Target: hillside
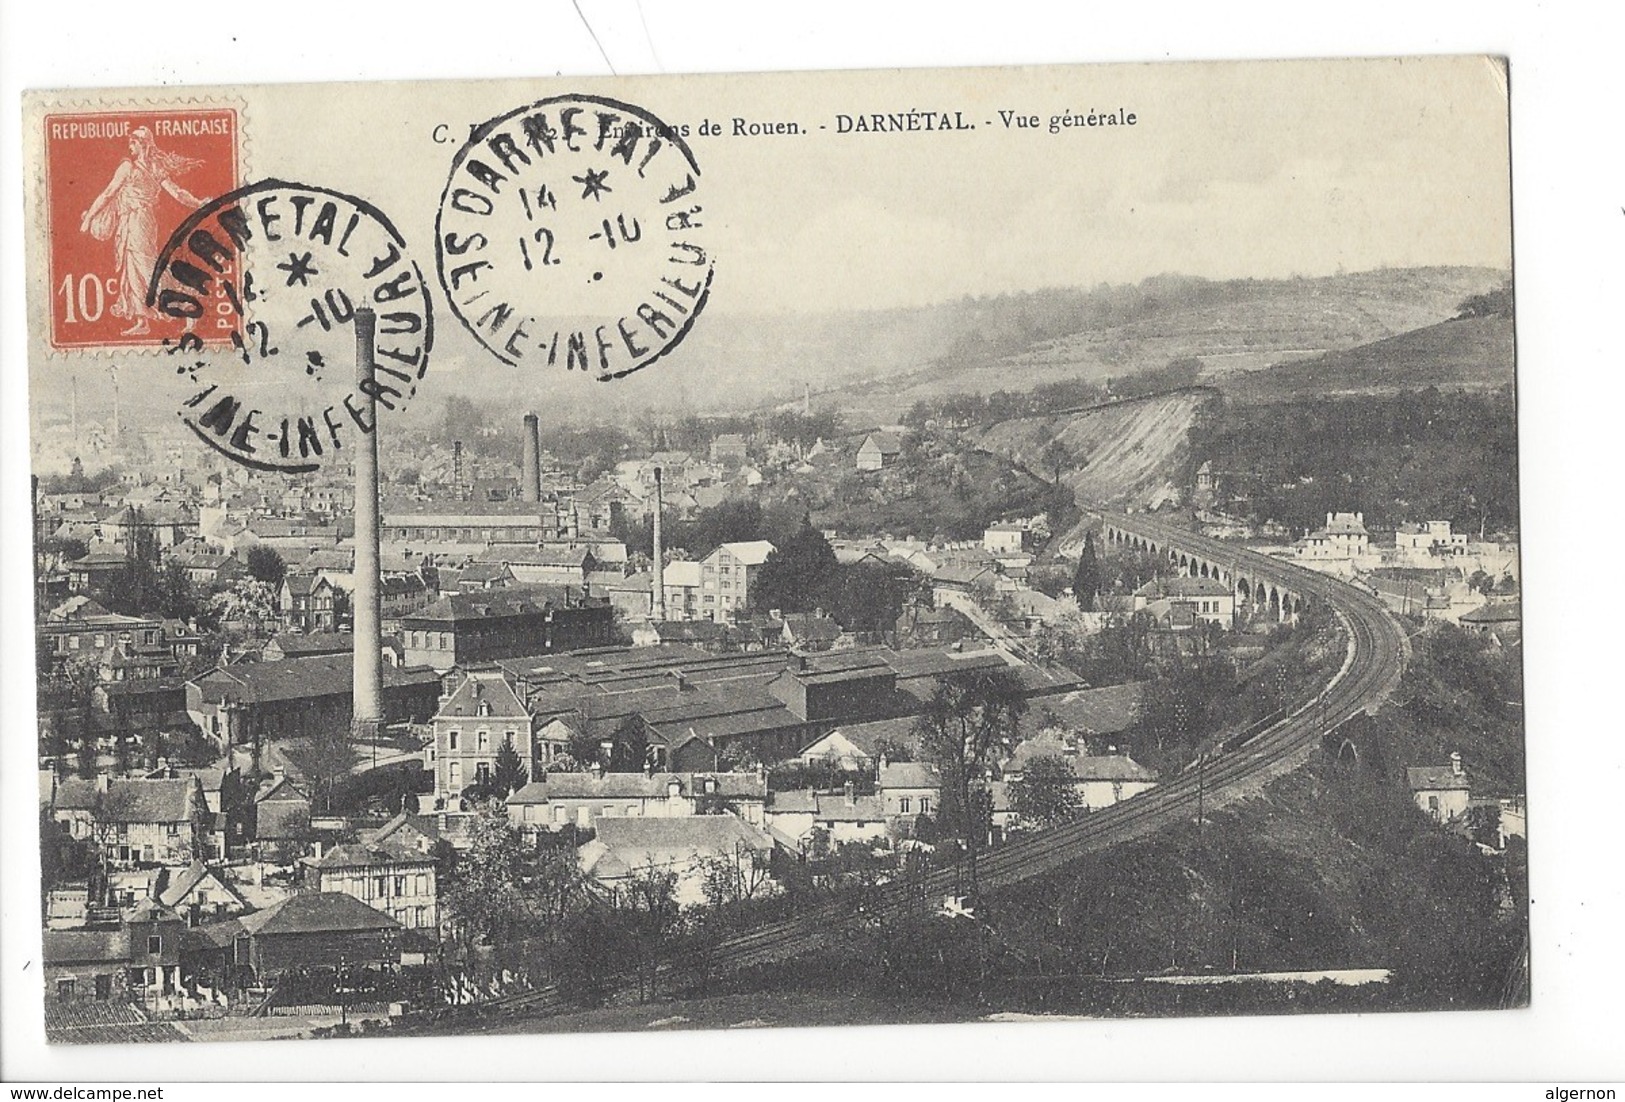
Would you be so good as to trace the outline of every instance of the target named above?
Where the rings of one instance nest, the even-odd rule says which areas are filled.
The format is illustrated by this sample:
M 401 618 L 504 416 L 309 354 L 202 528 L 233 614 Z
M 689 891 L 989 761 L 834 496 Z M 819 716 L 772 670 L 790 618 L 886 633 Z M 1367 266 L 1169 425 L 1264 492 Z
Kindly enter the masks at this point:
M 1189 454 L 1189 431 L 1203 412 L 1219 399 L 1212 388 L 1198 387 L 1151 397 L 1106 404 L 1071 413 L 1014 419 L 991 426 L 975 441 L 977 448 L 1006 458 L 1045 478 L 1052 478 L 1059 463 L 1062 479 L 1082 505 L 1151 506 L 1169 497 L 1184 480 L 1184 466 Z
M 1427 388 L 1488 390 L 1510 385 L 1514 379 L 1514 323 L 1507 317 L 1482 317 L 1444 321 L 1349 349 L 1259 371 L 1231 374 L 1215 382 L 1231 398 L 1246 403 L 1270 402 L 1310 395 L 1327 396 L 1384 394 Z
M 1424 268 L 1367 272 L 1308 279 L 1211 281 L 1163 276 L 1129 288 L 1045 292 L 963 302 L 942 324 L 960 333 L 940 355 L 929 352 L 941 339 L 923 347 L 915 366 L 899 363 L 842 388 L 837 368 L 822 376 L 837 388 L 841 407 L 862 423 L 893 422 L 917 402 L 960 393 L 1027 389 L 1070 378 L 1104 383 L 1192 356 L 1202 360 L 1205 381 L 1219 381 L 1370 344 L 1455 317 L 1463 300 L 1502 286 L 1506 274 L 1486 269 Z

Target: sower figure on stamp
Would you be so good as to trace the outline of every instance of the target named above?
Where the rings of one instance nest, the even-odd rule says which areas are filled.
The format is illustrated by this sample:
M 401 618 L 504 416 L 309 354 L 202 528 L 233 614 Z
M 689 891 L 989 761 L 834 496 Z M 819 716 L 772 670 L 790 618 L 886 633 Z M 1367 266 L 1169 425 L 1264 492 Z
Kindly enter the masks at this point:
M 147 333 L 152 312 L 145 302 L 146 285 L 156 265 L 160 241 L 156 214 L 161 192 L 166 192 L 178 202 L 195 210 L 204 202 L 176 183 L 174 178 L 201 165 L 202 161 L 158 148 L 149 128 L 139 126 L 130 135 L 128 157 L 119 164 L 110 182 L 82 216 L 80 228 L 98 240 L 114 241 L 114 257 L 120 288 L 111 313 L 131 322 L 124 335 Z

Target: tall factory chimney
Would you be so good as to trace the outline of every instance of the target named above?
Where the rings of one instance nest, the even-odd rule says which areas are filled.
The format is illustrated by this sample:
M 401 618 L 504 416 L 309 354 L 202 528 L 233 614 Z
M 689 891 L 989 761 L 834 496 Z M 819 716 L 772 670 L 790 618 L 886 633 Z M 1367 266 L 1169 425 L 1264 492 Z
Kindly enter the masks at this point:
M 660 467 L 655 467 L 653 472 L 654 478 L 654 506 L 652 532 L 652 569 L 653 575 L 651 616 L 655 622 L 664 622 L 667 618 L 664 585 L 662 522 L 663 500 L 662 471 Z
M 463 448 L 462 441 L 456 439 L 453 444 L 452 495 L 455 500 L 463 500 L 463 465 L 462 460 Z
M 523 419 L 521 486 L 521 497 L 524 502 L 536 503 L 541 501 L 540 453 L 539 436 L 539 418 L 535 412 L 527 412 Z
M 360 434 L 355 461 L 355 537 L 353 607 L 353 632 L 354 636 L 352 736 L 359 738 L 375 738 L 383 719 L 381 652 L 381 605 L 378 452 L 378 422 L 373 379 L 376 314 L 370 307 L 359 307 L 354 311 L 358 388 L 363 417 L 370 423 L 371 431 Z

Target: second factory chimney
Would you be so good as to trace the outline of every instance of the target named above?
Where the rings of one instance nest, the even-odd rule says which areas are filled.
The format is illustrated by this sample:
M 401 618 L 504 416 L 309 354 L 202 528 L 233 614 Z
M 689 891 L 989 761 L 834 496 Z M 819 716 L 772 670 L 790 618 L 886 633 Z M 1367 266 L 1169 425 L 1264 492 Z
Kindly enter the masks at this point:
M 524 414 L 522 440 L 521 497 L 524 502 L 536 503 L 541 501 L 540 453 L 539 436 L 539 418 L 535 412 Z
M 652 594 L 651 617 L 656 622 L 663 622 L 667 619 L 664 586 L 662 519 L 663 506 L 662 471 L 658 466 L 653 470 L 654 484 L 654 505 L 652 527 Z

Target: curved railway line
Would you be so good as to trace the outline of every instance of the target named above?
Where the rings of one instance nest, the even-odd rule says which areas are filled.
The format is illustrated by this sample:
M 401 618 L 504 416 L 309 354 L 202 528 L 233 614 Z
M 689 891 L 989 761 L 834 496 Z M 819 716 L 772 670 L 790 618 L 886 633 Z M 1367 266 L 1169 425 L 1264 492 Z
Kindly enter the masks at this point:
M 983 855 L 978 862 L 978 881 L 983 890 L 1011 885 L 1058 869 L 1087 856 L 1195 816 L 1200 800 L 1216 807 L 1306 762 L 1323 735 L 1358 713 L 1377 710 L 1396 686 L 1409 656 L 1409 641 L 1398 623 L 1373 595 L 1342 581 L 1148 518 L 1117 516 L 1109 518 L 1120 527 L 1151 538 L 1173 551 L 1198 555 L 1286 585 L 1314 601 L 1324 601 L 1341 623 L 1348 643 L 1342 667 L 1316 695 L 1298 700 L 1273 724 L 1227 738 L 1224 750 L 1201 770 L 1188 770 L 1163 784 L 1106 809 L 1024 837 Z M 955 889 L 956 873 L 944 869 L 907 888 L 888 887 L 865 911 L 855 911 L 852 900 L 841 898 L 722 941 L 704 954 L 711 974 L 732 972 L 797 957 L 824 947 L 858 925 L 901 915 L 921 898 L 941 897 Z M 547 987 L 482 1002 L 463 1009 L 481 1012 L 550 1013 L 568 1005 L 554 988 Z

